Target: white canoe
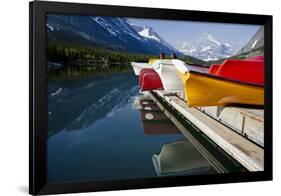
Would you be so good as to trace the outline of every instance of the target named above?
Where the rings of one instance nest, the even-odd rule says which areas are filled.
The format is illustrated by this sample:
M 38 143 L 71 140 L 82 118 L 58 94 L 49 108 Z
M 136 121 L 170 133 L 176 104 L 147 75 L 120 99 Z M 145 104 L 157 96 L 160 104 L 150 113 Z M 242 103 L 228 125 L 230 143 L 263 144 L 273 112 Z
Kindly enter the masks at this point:
M 212 166 L 210 164 L 204 157 L 189 141 L 185 140 L 181 140 L 172 143 L 164 144 L 159 154 L 154 154 L 152 157 L 153 164 L 156 171 L 159 176 L 163 176 L 175 174 L 196 174 L 209 173 L 213 172 Z
M 135 75 L 139 76 L 137 75 L 139 75 L 141 70 L 145 68 L 152 68 L 152 66 L 150 64 L 146 63 L 135 62 L 131 62 L 131 64 L 133 68 Z
M 156 72 L 157 72 L 161 79 L 164 89 L 166 92 L 175 93 L 179 93 L 184 92 L 183 84 L 182 81 L 177 72 L 177 70 L 175 66 L 172 62 L 172 60 L 156 60 L 153 64 L 152 66 Z

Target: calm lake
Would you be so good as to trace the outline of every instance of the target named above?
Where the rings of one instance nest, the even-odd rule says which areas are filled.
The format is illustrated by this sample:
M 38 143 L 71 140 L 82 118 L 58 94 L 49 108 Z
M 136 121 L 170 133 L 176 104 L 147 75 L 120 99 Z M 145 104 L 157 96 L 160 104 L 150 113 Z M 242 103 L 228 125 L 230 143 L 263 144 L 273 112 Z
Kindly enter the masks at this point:
M 139 92 L 138 85 L 138 78 L 132 73 L 120 73 L 116 74 L 108 74 L 89 77 L 59 80 L 50 80 L 48 84 L 48 141 L 47 154 L 48 164 L 47 173 L 49 182 L 62 182 L 93 181 L 127 179 L 152 177 L 170 175 L 208 174 L 216 172 L 208 162 L 182 134 L 162 112 L 153 101 Z

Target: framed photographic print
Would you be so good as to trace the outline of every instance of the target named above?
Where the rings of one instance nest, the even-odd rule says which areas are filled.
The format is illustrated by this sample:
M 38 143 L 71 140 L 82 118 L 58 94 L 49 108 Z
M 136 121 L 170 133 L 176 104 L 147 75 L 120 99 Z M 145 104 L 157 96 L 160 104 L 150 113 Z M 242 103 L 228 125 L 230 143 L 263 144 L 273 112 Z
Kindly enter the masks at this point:
M 272 16 L 264 15 L 242 14 L 116 6 L 34 1 L 30 3 L 30 173 L 30 194 L 44 194 L 67 193 L 146 188 L 272 180 Z

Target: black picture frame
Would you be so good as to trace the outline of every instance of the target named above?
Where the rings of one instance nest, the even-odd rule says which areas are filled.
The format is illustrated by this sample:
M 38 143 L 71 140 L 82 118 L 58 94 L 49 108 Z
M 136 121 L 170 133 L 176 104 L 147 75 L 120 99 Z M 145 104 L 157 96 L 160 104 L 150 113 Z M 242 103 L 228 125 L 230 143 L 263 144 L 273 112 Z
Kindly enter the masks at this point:
M 272 180 L 272 94 L 272 16 L 265 15 L 242 14 L 218 12 L 195 11 L 164 9 L 101 5 L 70 3 L 35 1 L 29 3 L 29 29 L 30 63 L 29 72 L 30 78 L 29 107 L 29 121 L 30 125 L 29 136 L 29 152 L 30 156 L 29 161 L 29 193 L 33 195 L 42 194 L 73 193 L 112 190 L 164 187 L 225 183 L 244 182 Z M 264 139 L 264 171 L 254 172 L 238 173 L 218 174 L 202 176 L 182 176 L 144 179 L 95 182 L 67 183 L 51 184 L 47 183 L 46 166 L 47 163 L 46 158 L 47 96 L 46 52 L 46 13 L 59 13 L 66 14 L 87 15 L 91 14 L 103 16 L 105 15 L 127 17 L 178 20 L 231 23 L 264 25 L 264 35 L 265 77 L 265 90 L 264 125 L 266 132 Z

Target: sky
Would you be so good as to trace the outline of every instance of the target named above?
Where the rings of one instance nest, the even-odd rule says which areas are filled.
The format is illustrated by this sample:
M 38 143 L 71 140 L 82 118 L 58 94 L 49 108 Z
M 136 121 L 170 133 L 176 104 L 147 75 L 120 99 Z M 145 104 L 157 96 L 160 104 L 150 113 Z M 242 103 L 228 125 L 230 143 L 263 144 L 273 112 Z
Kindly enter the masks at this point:
M 242 42 L 242 45 L 245 45 L 250 39 L 258 30 L 261 26 L 259 25 L 230 24 L 224 23 L 199 22 L 185 21 L 163 20 L 155 19 L 146 19 L 128 18 L 132 23 L 142 26 L 150 26 L 163 38 L 171 44 L 177 48 L 181 43 L 186 42 L 192 42 L 200 37 L 204 33 L 208 33 L 212 34 L 214 38 L 215 38 L 219 41 L 226 42 Z

